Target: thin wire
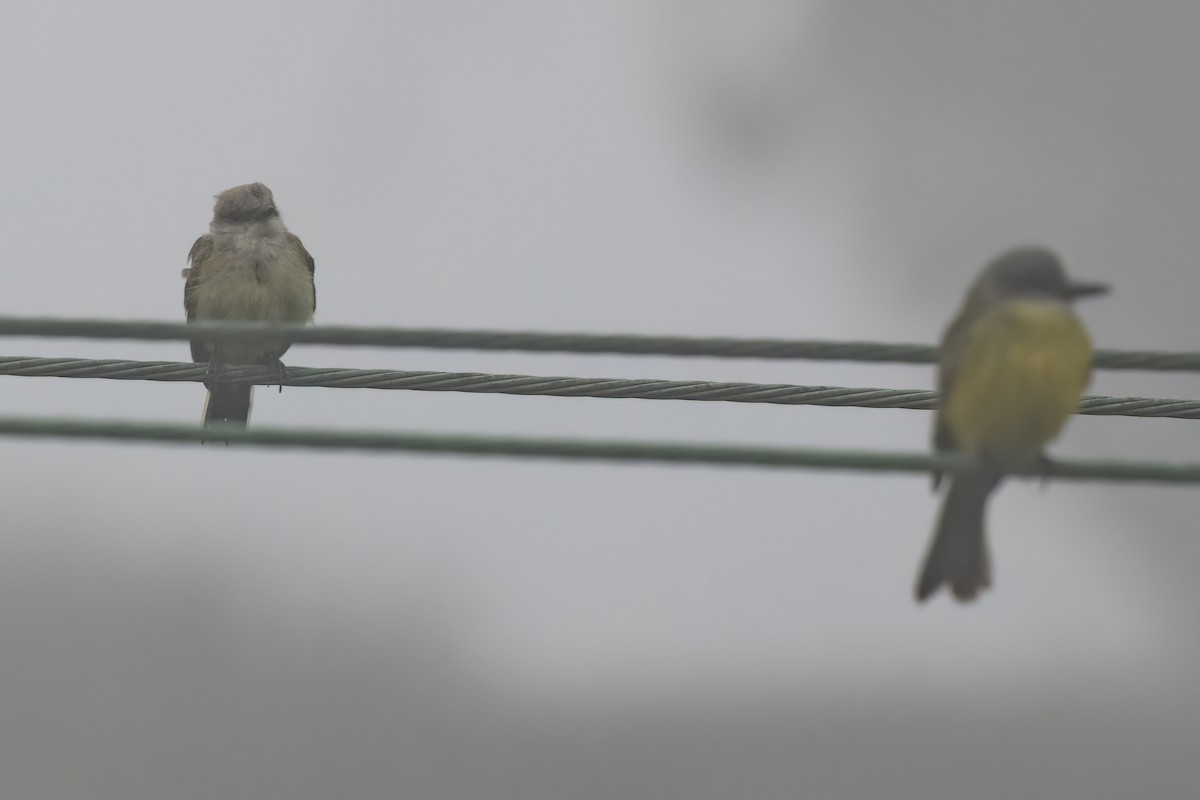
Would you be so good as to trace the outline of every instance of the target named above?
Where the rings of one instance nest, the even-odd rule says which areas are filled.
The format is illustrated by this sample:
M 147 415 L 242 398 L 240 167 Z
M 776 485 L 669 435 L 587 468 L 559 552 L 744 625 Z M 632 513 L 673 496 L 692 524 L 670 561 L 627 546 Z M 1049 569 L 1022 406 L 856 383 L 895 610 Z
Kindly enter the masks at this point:
M 895 453 L 698 444 L 513 437 L 378 431 L 305 430 L 277 428 L 238 429 L 208 428 L 170 424 L 12 417 L 0 417 L 0 435 L 43 438 L 109 440 L 132 442 L 190 442 L 219 439 L 229 443 L 281 448 L 402 452 L 628 462 L 639 462 L 780 468 L 814 468 L 872 472 L 918 473 L 962 471 L 971 467 L 970 462 L 958 456 L 899 452 Z M 1076 480 L 1153 482 L 1172 484 L 1200 484 L 1200 463 L 1181 464 L 1104 461 L 1055 461 L 1049 473 L 1032 468 L 1012 473 L 1020 476 Z M 209 452 L 226 452 L 224 447 L 208 447 Z
M 623 399 L 673 400 L 927 410 L 937 408 L 936 391 L 670 380 L 557 377 L 500 374 L 287 367 L 284 385 L 333 388 L 357 388 Z M 0 375 L 102 379 L 201 382 L 207 374 L 207 365 L 188 362 L 159 362 L 62 358 L 0 357 Z M 1078 413 L 1087 415 L 1200 419 L 1200 401 L 1156 398 L 1099 396 L 1085 398 Z M 229 366 L 221 372 L 224 380 L 265 385 L 278 384 L 278 371 L 273 367 Z
M 442 349 L 503 350 L 733 358 L 794 359 L 925 364 L 936 361 L 936 347 L 917 344 L 889 344 L 873 342 L 632 335 L 343 326 L 277 326 L 261 323 L 230 322 L 189 324 L 168 322 L 77 319 L 0 317 L 0 336 L 115 339 L 224 341 L 252 334 L 270 333 L 296 343 Z M 1101 350 L 1095 354 L 1095 367 L 1118 370 L 1200 371 L 1200 352 L 1133 351 Z

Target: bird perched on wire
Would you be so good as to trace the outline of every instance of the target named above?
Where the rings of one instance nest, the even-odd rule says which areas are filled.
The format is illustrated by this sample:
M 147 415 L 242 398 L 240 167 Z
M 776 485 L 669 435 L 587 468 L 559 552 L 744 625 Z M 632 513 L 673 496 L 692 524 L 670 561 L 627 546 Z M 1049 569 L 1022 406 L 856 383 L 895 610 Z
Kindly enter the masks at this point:
M 311 320 L 316 306 L 314 278 L 315 262 L 298 237 L 286 229 L 269 188 L 260 182 L 230 188 L 217 195 L 209 233 L 198 237 L 189 253 L 190 268 L 185 269 L 184 304 L 188 321 L 231 320 L 302 324 Z M 244 428 L 249 418 L 252 384 L 221 380 L 221 368 L 226 365 L 277 365 L 282 383 L 284 371 L 280 359 L 291 343 L 277 336 L 264 335 L 213 342 L 191 340 L 192 360 L 210 364 L 205 382 L 209 392 L 203 415 L 203 425 L 223 424 Z
M 991 584 L 990 563 L 985 539 L 984 518 L 987 500 L 1009 470 L 1047 461 L 1042 449 L 1057 436 L 1068 418 L 1076 411 L 1091 374 L 1092 346 L 1089 336 L 1072 309 L 1072 300 L 1108 292 L 1105 284 L 1071 281 L 1057 256 L 1042 247 L 1023 247 L 1006 252 L 987 265 L 970 289 L 961 310 L 945 330 L 939 350 L 939 407 L 935 419 L 934 446 L 937 450 L 959 452 L 973 457 L 973 469 L 953 475 L 915 590 L 916 600 L 924 601 L 945 584 L 957 600 L 969 601 Z M 941 475 L 934 475 L 935 489 Z

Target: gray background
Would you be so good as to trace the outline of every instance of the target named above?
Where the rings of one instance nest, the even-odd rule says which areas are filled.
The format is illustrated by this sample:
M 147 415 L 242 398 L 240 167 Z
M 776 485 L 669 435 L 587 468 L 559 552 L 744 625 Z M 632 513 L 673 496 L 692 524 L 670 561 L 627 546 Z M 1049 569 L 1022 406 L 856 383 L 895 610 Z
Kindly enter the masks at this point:
M 819 473 L 5 441 L 0 571 L 0 795 L 25 798 L 630 797 L 1178 797 L 1200 790 L 1195 492 L 1150 486 L 1008 485 L 991 508 L 997 588 L 972 607 L 912 604 L 909 588 L 938 502 L 922 478 Z M 1034 240 L 1055 246 L 1079 276 L 1114 282 L 1117 294 L 1083 310 L 1099 346 L 1197 348 L 1192 314 L 1200 202 L 1199 6 L 1182 2 L 863 0 L 854 3 L 684 0 L 387 2 L 9 3 L 0 14 L 0 226 L 5 248 L 0 314 L 181 319 L 183 259 L 223 187 L 261 179 L 317 260 L 318 323 L 933 341 L 981 263 L 1008 245 Z M 898 449 L 925 448 L 929 417 L 915 412 L 294 389 L 257 394 L 253 423 Z M 929 368 L 294 347 L 288 364 L 930 387 Z M 200 417 L 200 386 L 4 378 L 0 412 L 190 422 Z M 1076 419 L 1054 451 L 1061 455 L 1196 460 L 1200 428 L 1186 422 Z M 13 340 L 8 354 L 186 360 L 187 344 Z M 1098 373 L 1095 393 L 1195 396 L 1194 377 Z

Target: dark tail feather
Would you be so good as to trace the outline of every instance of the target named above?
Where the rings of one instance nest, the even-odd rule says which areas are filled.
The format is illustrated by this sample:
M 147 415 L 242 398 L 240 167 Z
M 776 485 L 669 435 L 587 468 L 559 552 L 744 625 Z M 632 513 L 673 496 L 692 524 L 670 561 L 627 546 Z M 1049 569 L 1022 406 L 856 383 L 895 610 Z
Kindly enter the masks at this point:
M 215 424 L 221 424 L 245 429 L 250 412 L 252 384 L 222 383 L 210 387 L 203 415 L 203 426 L 208 427 Z
M 983 471 L 959 474 L 953 478 L 939 518 L 937 527 L 915 587 L 916 600 L 925 601 L 944 584 L 948 584 L 953 595 L 960 601 L 973 600 L 981 590 L 991 585 L 990 562 L 985 539 L 984 517 L 988 496 L 1000 484 L 1001 475 Z

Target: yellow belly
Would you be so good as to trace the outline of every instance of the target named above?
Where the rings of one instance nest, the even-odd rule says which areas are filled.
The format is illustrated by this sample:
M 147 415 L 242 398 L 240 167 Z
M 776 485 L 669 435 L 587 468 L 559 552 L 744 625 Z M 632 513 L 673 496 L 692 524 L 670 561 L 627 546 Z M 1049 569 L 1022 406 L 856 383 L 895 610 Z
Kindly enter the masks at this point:
M 1031 458 L 1057 436 L 1067 419 L 1075 412 L 1089 379 L 1092 347 L 1085 329 L 1065 304 L 1021 300 L 1004 305 L 974 324 L 944 405 L 945 420 L 958 448 L 966 452 L 1015 459 Z

